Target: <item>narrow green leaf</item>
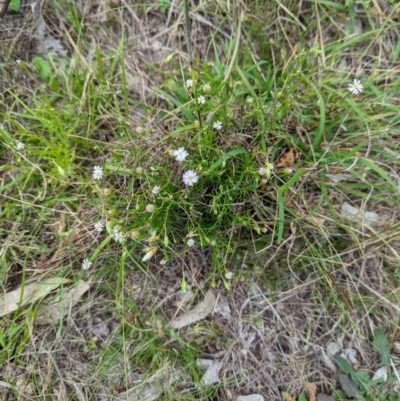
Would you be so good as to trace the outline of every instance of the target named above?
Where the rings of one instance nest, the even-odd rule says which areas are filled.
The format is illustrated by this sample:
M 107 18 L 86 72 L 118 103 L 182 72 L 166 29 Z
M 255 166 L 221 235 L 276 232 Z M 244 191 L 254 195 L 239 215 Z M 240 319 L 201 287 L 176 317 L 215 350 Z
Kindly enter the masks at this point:
M 296 183 L 304 173 L 305 171 L 304 169 L 300 169 L 295 172 L 295 173 L 286 183 L 279 188 L 279 192 L 281 192 L 285 191 Z
M 384 170 L 369 160 L 364 158 L 360 158 L 357 163 L 367 167 L 374 171 L 382 177 L 392 188 L 396 194 L 399 194 L 399 187 L 397 183 L 393 182 L 393 181 Z
M 283 237 L 284 225 L 284 214 L 285 208 L 283 196 L 282 197 L 281 191 L 277 191 L 278 215 L 278 227 L 277 244 L 281 243 Z
M 223 154 L 210 168 L 208 172 L 209 173 L 210 172 L 221 165 L 224 162 L 230 158 L 238 155 L 241 154 L 247 153 L 247 150 L 242 148 L 238 148 L 240 149 L 236 149 Z

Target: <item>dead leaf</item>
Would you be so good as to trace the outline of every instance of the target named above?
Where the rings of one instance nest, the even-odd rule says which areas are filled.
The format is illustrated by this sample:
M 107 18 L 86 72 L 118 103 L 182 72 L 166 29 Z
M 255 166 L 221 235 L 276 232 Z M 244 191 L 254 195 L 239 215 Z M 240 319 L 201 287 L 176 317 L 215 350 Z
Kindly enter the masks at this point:
M 331 358 L 326 354 L 324 350 L 322 350 L 321 353 L 321 359 L 324 365 L 330 369 L 334 372 L 336 372 L 336 367 Z
M 298 156 L 297 152 L 294 148 L 290 148 L 288 151 L 281 156 L 275 166 L 277 168 L 288 167 L 292 167 L 294 163 Z
M 218 303 L 216 307 L 216 312 L 226 319 L 230 319 L 231 317 L 231 310 L 228 301 L 224 299 L 220 298 Z
M 50 324 L 59 322 L 71 309 L 80 299 L 85 292 L 87 292 L 90 286 L 87 282 L 79 281 L 75 286 L 71 288 L 66 292 L 56 298 L 51 304 L 46 306 L 40 310 L 36 318 L 35 322 L 40 325 L 41 324 Z
M 357 219 L 364 220 L 367 222 L 380 223 L 385 223 L 389 218 L 389 216 L 385 215 L 379 215 L 378 213 L 374 212 L 365 211 L 358 208 L 346 202 L 344 202 L 341 207 L 342 211 L 345 212 L 347 218 L 353 217 Z
M 396 341 L 393 344 L 393 351 L 398 354 L 400 353 L 400 342 Z
M 222 367 L 222 363 L 220 362 L 216 362 L 214 361 L 207 369 L 200 382 L 204 385 L 209 386 L 213 384 L 218 383 L 220 382 L 219 373 Z
M 264 401 L 264 397 L 262 395 L 258 394 L 249 394 L 251 395 L 244 396 L 240 396 L 235 400 L 238 401 Z
M 209 313 L 213 310 L 216 300 L 216 299 L 211 289 L 206 294 L 204 300 L 198 304 L 188 312 L 176 318 L 171 321 L 171 327 L 175 329 L 179 329 L 194 323 L 207 317 Z
M 49 279 L 42 282 L 33 283 L 19 288 L 15 290 L 0 296 L 0 317 L 4 316 L 15 311 L 20 307 L 30 304 L 46 296 L 53 290 L 57 288 L 61 285 L 70 282 L 69 279 L 56 277 L 55 278 Z
M 163 394 L 165 390 L 171 388 L 174 383 L 180 379 L 183 380 L 183 373 L 178 370 L 174 370 L 167 366 L 162 368 L 154 375 L 150 378 L 145 380 L 140 380 L 136 387 L 132 388 L 125 392 L 120 394 L 117 400 L 120 401 L 132 400 L 137 401 L 155 401 Z
M 307 382 L 305 387 L 308 395 L 308 400 L 311 401 L 316 401 L 316 395 L 317 387 L 315 383 L 309 382 Z
M 65 232 L 66 226 L 66 220 L 65 215 L 63 212 L 61 215 L 60 221 L 58 222 L 57 229 L 56 228 L 58 236 L 59 235 Z
M 309 215 L 311 216 L 306 216 L 305 219 L 307 221 L 311 224 L 317 227 L 319 227 L 323 226 L 326 220 L 324 218 L 320 218 L 315 216 Z
M 326 174 L 325 177 L 334 183 L 338 183 L 342 181 L 353 181 L 356 179 L 354 175 L 347 173 L 341 173 L 337 174 Z

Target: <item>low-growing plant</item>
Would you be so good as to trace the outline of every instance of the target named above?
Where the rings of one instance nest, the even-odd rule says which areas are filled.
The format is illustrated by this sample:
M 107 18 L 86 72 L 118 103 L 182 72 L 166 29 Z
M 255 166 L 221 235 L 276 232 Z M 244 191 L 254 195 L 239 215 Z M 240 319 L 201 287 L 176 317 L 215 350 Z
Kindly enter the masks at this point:
M 390 344 L 384 332 L 380 329 L 376 329 L 374 332 L 373 349 L 380 355 L 380 360 L 378 366 L 380 370 L 379 378 L 371 379 L 371 374 L 368 370 L 362 369 L 355 369 L 347 360 L 339 355 L 336 360 L 342 372 L 339 379 L 342 389 L 335 391 L 334 395 L 336 399 L 341 401 L 351 398 L 368 401 L 376 400 L 385 401 L 394 401 L 400 399 L 400 395 L 399 391 L 400 381 L 398 372 L 391 366 Z

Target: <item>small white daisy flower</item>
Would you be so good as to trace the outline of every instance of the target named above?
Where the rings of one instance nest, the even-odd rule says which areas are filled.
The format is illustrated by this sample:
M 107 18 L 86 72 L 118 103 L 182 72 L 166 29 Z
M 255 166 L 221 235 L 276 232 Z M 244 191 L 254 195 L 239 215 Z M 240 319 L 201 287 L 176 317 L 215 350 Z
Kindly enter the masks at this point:
M 152 193 L 154 194 L 158 194 L 160 189 L 160 187 L 158 186 L 154 186 L 152 189 Z
M 82 269 L 87 270 L 92 266 L 92 262 L 88 259 L 87 258 L 83 260 L 82 263 Z
M 99 166 L 95 166 L 93 172 L 93 179 L 96 180 L 100 180 L 103 176 L 104 175 L 103 168 Z
M 348 84 L 348 90 L 349 90 L 351 94 L 357 95 L 361 93 L 363 93 L 362 92 L 364 88 L 360 80 L 356 79 L 354 79 L 353 84 Z
M 221 121 L 216 121 L 215 123 L 214 121 L 213 128 L 216 129 L 218 131 L 222 130 L 223 126 Z
M 145 247 L 144 250 L 146 253 L 142 259 L 143 262 L 148 261 L 157 251 L 157 247 Z
M 16 144 L 15 149 L 18 151 L 22 151 L 24 149 L 25 145 L 23 142 L 20 141 Z
M 194 244 L 195 243 L 193 239 L 189 239 L 187 242 L 187 245 L 190 247 L 192 247 Z
M 146 211 L 150 213 L 151 213 L 153 212 L 155 208 L 153 204 L 148 204 L 146 207 Z
M 228 280 L 231 280 L 233 277 L 233 273 L 230 271 L 225 274 L 225 278 Z
M 188 186 L 192 186 L 199 181 L 199 177 L 196 172 L 192 170 L 189 170 L 184 173 L 182 178 L 184 183 Z
M 193 87 L 193 80 L 191 79 L 187 79 L 186 82 L 186 86 L 188 89 Z
M 188 153 L 183 146 L 173 151 L 173 156 L 175 156 L 175 159 L 179 162 L 185 161 L 185 160 L 189 154 Z
M 101 233 L 103 230 L 104 225 L 102 221 L 99 221 L 95 223 L 94 227 L 95 231 L 98 231 L 96 232 Z
M 202 96 L 199 96 L 197 100 L 199 104 L 203 105 L 207 102 L 206 101 L 205 97 L 201 95 Z
M 120 231 L 116 228 L 114 228 L 112 237 L 116 243 L 117 242 L 122 243 L 125 239 L 124 233 Z

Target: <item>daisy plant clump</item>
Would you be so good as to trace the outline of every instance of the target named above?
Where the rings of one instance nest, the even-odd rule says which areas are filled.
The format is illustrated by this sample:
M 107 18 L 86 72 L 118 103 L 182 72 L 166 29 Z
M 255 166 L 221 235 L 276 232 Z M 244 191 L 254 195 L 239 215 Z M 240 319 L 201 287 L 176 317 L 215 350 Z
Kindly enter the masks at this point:
M 232 250 L 230 244 L 239 229 L 243 229 L 250 239 L 253 232 L 264 234 L 262 223 L 255 212 L 255 203 L 260 189 L 271 177 L 271 160 L 257 126 L 262 110 L 254 93 L 243 96 L 239 88 L 240 82 L 225 81 L 221 69 L 207 64 L 194 80 L 187 78 L 182 81 L 180 90 L 170 96 L 185 96 L 179 101 L 187 103 L 183 114 L 171 107 L 168 114 L 173 116 L 174 131 L 167 133 L 157 149 L 145 142 L 143 135 L 133 131 L 134 145 L 130 148 L 131 160 L 120 162 L 116 159 L 108 162 L 105 167 L 95 166 L 93 173 L 94 182 L 104 179 L 104 170 L 107 169 L 107 188 L 113 182 L 124 179 L 125 195 L 116 196 L 115 192 L 104 199 L 107 219 L 112 225 L 109 231 L 111 239 L 110 245 L 121 244 L 124 249 L 131 249 L 130 254 L 139 255 L 142 263 L 154 262 L 159 265 L 175 259 L 178 255 L 201 252 L 204 248 L 209 247 L 216 266 L 220 266 L 221 256 Z M 220 268 L 219 275 L 225 281 L 226 268 Z M 255 100 L 251 103 L 245 101 L 250 96 Z M 130 200 L 125 205 L 123 196 Z M 100 232 L 100 226 L 96 225 L 95 229 Z M 147 128 L 149 136 L 152 128 Z M 245 108 L 246 114 L 240 114 Z
M 307 154 L 309 165 L 316 154 L 325 154 L 320 150 L 324 131 L 308 140 L 288 134 L 282 122 L 289 118 L 293 92 L 304 93 L 304 81 L 296 81 L 296 74 L 287 75 L 273 84 L 271 80 L 267 84 L 257 68 L 245 72 L 232 71 L 226 79 L 224 66 L 216 62 L 197 66 L 195 78 L 186 77 L 175 87 L 168 86 L 170 98 L 176 99 L 168 105 L 166 121 L 153 127 L 144 121 L 146 136 L 134 130 L 130 135 L 133 139 L 127 161 L 120 156 L 108 162 L 106 167 L 94 166 L 93 181 L 104 179 L 104 170 L 107 169 L 107 181 L 123 183 L 124 192 L 118 196 L 114 193 L 107 197 L 106 213 L 114 228 L 109 230 L 112 241 L 132 250 L 132 254 L 139 255 L 142 263 L 171 261 L 185 253 L 196 253 L 207 247 L 220 277 L 230 289 L 229 281 L 238 277 L 231 266 L 223 266 L 221 260 L 235 262 L 235 258 L 227 256 L 235 251 L 236 240 L 252 243 L 253 249 L 268 249 L 269 244 L 282 243 L 295 213 L 291 208 L 289 193 L 301 181 L 306 170 L 298 167 L 298 154 Z M 348 87 L 350 94 L 357 95 L 363 91 L 363 84 L 356 78 Z M 310 84 L 307 95 L 315 98 L 315 104 L 322 101 L 319 89 Z M 155 144 L 153 138 L 161 126 L 173 127 L 170 131 L 162 130 L 163 139 Z M 227 270 L 233 274 L 226 277 Z M 296 199 L 297 204 L 301 204 L 301 199 Z M 342 101 L 338 96 L 336 102 Z

